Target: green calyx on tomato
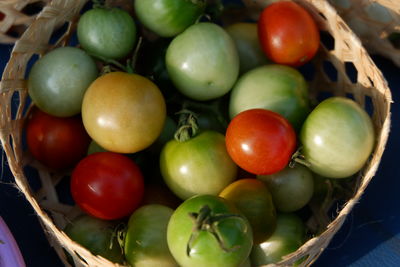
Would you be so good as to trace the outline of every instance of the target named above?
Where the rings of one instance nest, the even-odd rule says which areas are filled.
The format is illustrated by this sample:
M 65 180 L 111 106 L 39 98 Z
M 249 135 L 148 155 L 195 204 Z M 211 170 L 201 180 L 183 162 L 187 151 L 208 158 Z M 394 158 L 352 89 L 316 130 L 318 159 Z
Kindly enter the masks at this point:
M 221 249 L 225 252 L 230 252 L 234 251 L 240 247 L 240 245 L 228 248 L 223 237 L 221 237 L 217 227 L 220 222 L 224 220 L 233 218 L 238 220 L 239 222 L 243 224 L 244 231 L 247 231 L 246 227 L 248 227 L 247 223 L 242 215 L 234 214 L 213 214 L 212 209 L 207 205 L 205 205 L 200 208 L 199 212 L 192 212 L 188 214 L 194 223 L 193 233 L 191 235 L 188 242 L 186 253 L 189 258 L 192 251 L 192 244 L 197 240 L 195 240 L 198 236 L 200 231 L 205 231 L 210 233 L 214 237 Z
M 174 138 L 179 142 L 184 142 L 195 136 L 198 132 L 199 128 L 197 122 L 197 115 L 193 112 L 187 109 L 184 109 L 176 113 L 180 115 L 178 124 L 178 128 L 176 132 L 175 133 Z
M 217 196 L 207 195 L 197 195 L 183 202 L 174 212 L 169 222 L 167 232 L 167 239 L 169 248 L 172 254 L 180 266 L 185 267 L 217 266 L 220 267 L 235 267 L 239 266 L 246 261 L 250 253 L 253 242 L 252 237 L 252 230 L 248 221 L 236 208 L 231 202 Z

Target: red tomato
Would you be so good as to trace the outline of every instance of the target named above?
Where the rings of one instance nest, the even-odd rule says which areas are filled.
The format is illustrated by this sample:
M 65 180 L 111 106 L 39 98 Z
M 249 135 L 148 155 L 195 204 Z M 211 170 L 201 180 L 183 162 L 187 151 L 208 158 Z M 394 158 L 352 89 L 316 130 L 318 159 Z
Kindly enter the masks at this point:
M 251 109 L 242 112 L 235 116 L 228 126 L 226 134 L 226 141 L 227 151 L 235 163 L 248 172 L 255 174 L 271 174 L 282 170 L 288 163 L 296 147 L 296 133 L 288 121 L 283 117 L 277 113 L 268 110 L 260 109 Z
M 258 33 L 261 45 L 263 50 L 270 59 L 279 64 L 283 64 L 293 66 L 300 66 L 312 59 L 316 53 L 319 47 L 320 37 L 317 25 L 312 17 L 303 7 L 293 2 L 284 1 L 272 4 L 264 9 L 258 21 Z
M 4 13 L 0 12 L 0 21 L 2 21 L 3 20 L 5 16 Z
M 71 191 L 73 198 L 79 207 L 86 212 L 91 215 L 98 218 L 108 220 L 119 219 L 130 215 L 139 205 L 142 199 L 144 191 L 144 184 L 143 177 L 139 168 L 132 160 L 125 156 L 117 153 L 109 152 L 99 152 L 90 155 L 80 161 L 73 171 L 71 179 Z
M 72 167 L 85 157 L 91 140 L 85 130 L 80 116 L 77 116 L 65 118 L 55 117 L 43 112 L 36 108 L 31 111 L 26 126 L 27 141 L 28 149 L 35 158 L 46 166 L 53 169 L 64 169 Z

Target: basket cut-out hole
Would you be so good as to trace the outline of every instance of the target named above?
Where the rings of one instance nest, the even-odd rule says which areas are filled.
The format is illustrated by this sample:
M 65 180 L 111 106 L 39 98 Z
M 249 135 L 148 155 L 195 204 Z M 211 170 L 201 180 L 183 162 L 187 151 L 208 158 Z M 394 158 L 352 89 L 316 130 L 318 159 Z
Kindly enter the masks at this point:
M 35 54 L 29 59 L 29 60 L 26 66 L 25 77 L 25 79 L 28 79 L 29 78 L 29 74 L 31 70 L 31 69 L 35 63 L 39 58 L 39 55 Z
M 51 45 L 55 45 L 64 35 L 65 34 L 67 33 L 69 25 L 69 22 L 65 22 L 63 25 L 53 32 L 50 38 L 49 42 Z
M 63 203 L 64 204 L 72 206 L 74 205 L 74 201 L 71 194 L 70 193 L 70 177 L 64 176 L 66 177 L 62 177 L 58 183 L 55 186 L 56 191 L 58 196 L 59 202 Z
M 329 32 L 325 31 L 321 31 L 320 34 L 320 39 L 322 44 L 326 49 L 330 51 L 334 49 L 335 43 L 335 41 L 333 37 Z
M 46 3 L 42 1 L 38 1 L 26 5 L 21 11 L 23 13 L 30 16 L 38 14 L 41 10 L 45 7 Z
M 29 179 L 27 179 L 31 189 L 35 192 L 37 192 L 42 188 L 42 184 L 37 169 L 31 166 L 28 165 L 23 168 L 25 176 Z
M 365 97 L 365 108 L 364 106 L 365 111 L 369 114 L 370 117 L 372 117 L 374 112 L 374 105 L 371 97 L 367 95 Z
M 399 49 L 400 49 L 400 32 L 394 32 L 390 34 L 387 38 L 393 46 L 394 48 Z
M 345 62 L 345 67 L 346 73 L 351 82 L 355 83 L 357 82 L 357 78 L 358 74 L 357 70 L 352 62 Z
M 345 96 L 345 97 L 353 100 L 354 102 L 355 100 L 354 94 L 350 93 L 346 93 Z
M 334 96 L 332 92 L 323 91 L 319 91 L 321 92 L 318 92 L 317 99 L 317 104 L 321 102 L 326 99 Z
M 315 75 L 315 67 L 313 63 L 311 62 L 307 62 L 307 63 L 297 69 L 302 73 L 302 74 L 307 81 L 312 81 L 314 79 Z
M 338 72 L 336 68 L 331 61 L 325 60 L 323 62 L 323 68 L 324 72 L 327 76 L 332 82 L 336 82 L 338 79 Z

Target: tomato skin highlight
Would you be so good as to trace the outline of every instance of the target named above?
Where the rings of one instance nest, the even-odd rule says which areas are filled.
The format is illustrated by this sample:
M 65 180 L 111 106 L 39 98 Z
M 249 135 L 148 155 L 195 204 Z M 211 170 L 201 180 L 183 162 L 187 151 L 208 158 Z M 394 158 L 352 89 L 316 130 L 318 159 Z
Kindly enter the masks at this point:
M 50 115 L 36 108 L 31 111 L 26 126 L 27 142 L 28 148 L 34 157 L 36 159 L 48 167 L 53 169 L 60 170 L 72 167 L 85 157 L 88 148 L 91 140 L 84 128 L 80 116 L 61 118 Z
M 226 146 L 229 154 L 235 163 L 243 169 L 251 173 L 261 175 L 272 174 L 281 170 L 288 164 L 296 148 L 296 134 L 293 128 L 287 120 L 277 113 L 268 110 L 260 109 L 252 109 L 241 112 L 233 118 L 228 126 L 226 134 Z
M 135 163 L 126 156 L 111 152 L 99 152 L 90 155 L 80 161 L 74 170 L 71 177 L 71 191 L 73 198 L 80 208 L 89 214 L 95 217 L 106 220 L 120 219 L 131 214 L 139 205 L 142 199 L 144 190 L 144 184 L 143 177 L 139 168 Z
M 276 63 L 288 65 L 295 67 L 301 66 L 313 58 L 318 50 L 320 41 L 320 37 L 317 25 L 307 10 L 296 3 L 287 1 L 283 1 L 272 4 L 264 9 L 258 21 L 258 33 L 262 49 L 269 58 Z

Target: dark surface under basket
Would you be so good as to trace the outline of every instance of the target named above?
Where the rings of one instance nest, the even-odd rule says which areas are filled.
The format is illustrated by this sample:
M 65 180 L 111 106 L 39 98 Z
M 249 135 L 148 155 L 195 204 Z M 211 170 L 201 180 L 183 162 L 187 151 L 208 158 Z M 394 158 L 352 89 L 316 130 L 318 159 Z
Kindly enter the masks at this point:
M 400 78 L 398 74 L 400 70 L 386 59 L 375 57 L 375 61 L 386 77 L 392 90 L 394 103 L 392 107 L 392 127 L 390 137 L 378 171 L 361 200 L 348 217 L 346 222 L 314 266 L 400 266 L 400 213 L 398 208 L 400 204 L 400 195 L 398 190 L 400 186 L 400 169 L 397 169 L 396 163 L 398 159 L 397 152 L 400 147 L 400 106 L 396 103 L 400 101 Z M 49 245 L 37 218 L 33 210 L 22 194 L 18 193 L 14 186 L 10 185 L 13 179 L 7 167 L 7 163 L 3 163 L 0 181 L 0 214 L 6 222 L 14 235 L 24 257 L 28 267 L 41 267 L 50 266 L 54 267 L 63 266 L 55 252 Z M 0 45 L 0 73 L 2 73 L 4 66 L 8 59 L 12 46 Z

